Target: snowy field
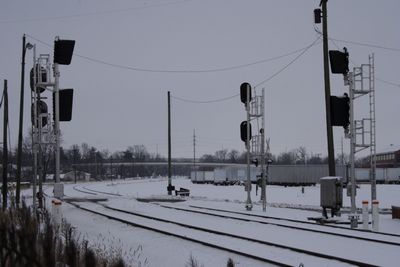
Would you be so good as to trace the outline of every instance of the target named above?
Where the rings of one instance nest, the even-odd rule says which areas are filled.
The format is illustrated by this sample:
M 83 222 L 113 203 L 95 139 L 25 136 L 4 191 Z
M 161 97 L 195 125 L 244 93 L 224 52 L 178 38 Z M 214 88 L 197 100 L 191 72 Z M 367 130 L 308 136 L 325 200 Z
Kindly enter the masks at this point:
M 220 186 L 192 184 L 190 180 L 182 178 L 173 179 L 173 184 L 177 189 L 181 187 L 190 189 L 190 196 L 182 202 L 172 203 L 145 203 L 137 201 L 138 198 L 147 198 L 153 196 L 161 198 L 166 196 L 167 179 L 162 179 L 125 180 L 71 184 L 65 184 L 65 200 L 74 198 L 87 199 L 105 198 L 108 200 L 97 203 L 83 201 L 71 203 L 111 216 L 117 216 L 120 220 L 133 222 L 157 229 L 162 232 L 156 232 L 140 227 L 136 227 L 79 209 L 67 202 L 63 202 L 62 209 L 63 217 L 75 227 L 80 237 L 88 240 L 90 245 L 117 251 L 133 266 L 187 266 L 191 255 L 199 262 L 200 266 L 226 266 L 228 258 L 232 258 L 236 266 L 270 266 L 274 265 L 231 252 L 161 233 L 165 231 L 206 242 L 211 241 L 219 246 L 264 256 L 291 266 L 347 266 L 352 264 L 335 261 L 325 261 L 317 257 L 290 252 L 271 246 L 261 246 L 249 241 L 239 241 L 233 237 L 223 236 L 217 238 L 213 235 L 196 230 L 129 214 L 123 214 L 106 208 L 122 209 L 144 216 L 155 216 L 166 221 L 174 221 L 200 228 L 211 228 L 215 231 L 233 234 L 308 250 L 335 255 L 340 258 L 349 258 L 362 262 L 366 261 L 378 266 L 396 266 L 395 262 L 400 246 L 388 246 L 382 251 L 376 254 L 381 248 L 365 241 L 361 242 L 351 239 L 345 241 L 340 237 L 301 231 L 253 222 L 246 222 L 247 214 L 269 216 L 304 221 L 309 217 L 321 217 L 319 205 L 320 199 L 320 186 L 305 187 L 304 194 L 300 187 L 267 186 L 267 211 L 263 212 L 260 200 L 260 189 L 257 197 L 254 185 L 252 192 L 253 210 L 249 213 L 245 208 L 246 193 L 243 186 Z M 378 199 L 383 212 L 395 205 L 400 206 L 400 185 L 378 185 Z M 390 214 L 380 214 L 379 232 L 400 234 L 400 220 L 393 220 Z M 243 213 L 234 215 L 243 221 L 187 212 L 191 210 L 199 211 L 199 207 L 225 210 Z M 375 234 L 350 230 L 348 225 L 339 225 L 344 228 L 334 228 L 326 230 L 326 226 L 309 225 L 315 229 L 370 238 Z M 361 207 L 361 200 L 370 200 L 370 187 L 362 184 L 357 193 L 357 207 Z M 400 243 L 400 237 L 384 236 L 379 238 L 388 242 Z M 344 207 L 350 206 L 350 200 L 344 193 Z M 45 190 L 47 195 L 52 195 L 52 185 Z M 343 212 L 341 220 L 347 220 L 347 214 Z M 213 211 L 216 215 L 223 215 L 223 212 Z M 253 218 L 262 221 L 269 221 L 265 219 Z M 47 204 L 51 202 L 49 197 Z

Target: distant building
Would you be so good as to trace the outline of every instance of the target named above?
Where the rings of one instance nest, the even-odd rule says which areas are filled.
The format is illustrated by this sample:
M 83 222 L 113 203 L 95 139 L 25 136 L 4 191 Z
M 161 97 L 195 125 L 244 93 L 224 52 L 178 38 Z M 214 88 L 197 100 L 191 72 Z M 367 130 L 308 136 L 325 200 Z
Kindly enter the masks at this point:
M 81 171 L 76 171 L 76 180 L 80 180 L 89 181 L 91 176 L 90 173 L 88 173 Z M 67 181 L 74 181 L 75 179 L 75 171 L 71 171 L 64 174 L 62 180 Z
M 76 180 L 79 181 L 90 181 L 90 177 L 91 177 L 90 173 L 88 173 L 80 171 L 76 171 Z M 66 173 L 60 174 L 60 180 L 63 181 L 74 181 L 75 179 L 75 171 L 71 171 Z M 53 180 L 54 182 L 54 174 L 48 174 L 46 177 L 47 180 Z
M 395 145 L 391 144 L 390 146 L 377 152 L 376 157 L 376 167 L 379 168 L 389 168 L 400 167 L 400 145 Z

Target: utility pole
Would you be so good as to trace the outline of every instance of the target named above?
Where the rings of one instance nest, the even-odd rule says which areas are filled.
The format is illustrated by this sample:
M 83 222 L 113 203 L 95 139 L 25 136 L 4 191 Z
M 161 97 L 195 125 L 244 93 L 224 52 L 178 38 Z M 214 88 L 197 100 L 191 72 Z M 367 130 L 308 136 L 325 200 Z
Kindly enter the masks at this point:
M 2 186 L 3 200 L 3 209 L 4 211 L 7 207 L 7 200 L 8 182 L 7 178 L 8 166 L 8 144 L 7 140 L 8 138 L 7 134 L 8 120 L 8 101 L 7 84 L 7 80 L 4 80 L 3 100 L 4 102 L 4 111 L 3 132 L 3 159 L 2 163 L 3 167 L 3 182 Z
M 328 43 L 327 10 L 327 4 L 328 0 L 321 0 L 322 9 L 323 27 L 323 49 L 324 71 L 325 94 L 326 114 L 327 141 L 328 149 L 328 156 L 329 172 L 329 176 L 335 176 L 335 167 L 334 148 L 333 131 L 331 121 L 331 114 L 330 99 L 331 95 L 330 88 L 329 61 L 328 54 Z
M 76 165 L 76 151 L 74 148 L 73 153 L 73 158 L 74 174 L 74 181 L 75 185 L 77 182 L 77 178 L 76 167 L 75 163 Z
M 351 193 L 350 197 L 351 203 L 351 213 L 349 216 L 350 224 L 351 228 L 357 228 L 358 224 L 358 219 L 356 205 L 356 189 L 355 168 L 355 164 L 356 142 L 356 135 L 355 128 L 356 128 L 354 120 L 354 90 L 355 86 L 354 82 L 354 76 L 353 72 L 349 72 L 349 86 L 350 108 L 350 163 L 351 171 L 350 169 L 351 183 L 351 189 L 350 187 Z
M 23 121 L 23 117 L 24 95 L 24 85 L 25 63 L 25 59 L 26 49 L 32 47 L 32 45 L 28 43 L 29 47 L 26 44 L 26 37 L 24 33 L 22 40 L 22 51 L 21 74 L 21 80 L 20 99 L 20 103 L 19 126 L 18 140 L 17 157 L 17 161 L 16 184 L 16 204 L 18 207 L 20 200 L 20 189 L 21 175 L 22 149 Z
M 170 91 L 168 91 L 168 188 L 167 186 L 168 195 L 172 195 L 172 192 L 173 188 L 171 182 L 171 124 L 170 105 Z
M 37 187 L 37 126 L 38 122 L 37 117 L 37 105 L 36 92 L 37 88 L 36 85 L 38 81 L 37 78 L 38 77 L 37 72 L 38 68 L 36 66 L 36 45 L 34 45 L 33 48 L 33 58 L 34 68 L 33 66 L 34 80 L 33 91 L 31 91 L 31 101 L 33 101 L 34 113 L 34 121 L 32 125 L 32 142 L 33 164 L 33 173 L 32 190 L 33 210 L 36 211 L 37 190 L 36 185 Z
M 95 153 L 95 178 L 97 181 L 98 173 L 98 168 L 97 157 L 97 153 Z
M 131 168 L 132 178 L 134 178 L 134 157 L 132 154 L 132 167 Z
M 160 158 L 159 157 L 158 144 L 156 144 L 156 159 Z
M 112 183 L 113 169 L 113 159 L 111 155 L 110 160 L 110 173 L 111 181 Z
M 195 181 L 197 181 L 197 177 L 196 164 L 195 165 L 196 161 L 196 149 L 195 151 L 196 145 L 196 141 L 195 128 L 193 131 L 193 169 L 195 173 Z

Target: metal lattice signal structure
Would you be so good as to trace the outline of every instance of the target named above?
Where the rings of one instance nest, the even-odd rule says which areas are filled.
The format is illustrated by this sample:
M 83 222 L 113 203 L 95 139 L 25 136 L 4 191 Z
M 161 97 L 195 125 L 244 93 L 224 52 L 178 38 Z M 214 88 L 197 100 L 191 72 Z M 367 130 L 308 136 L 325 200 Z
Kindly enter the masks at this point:
M 33 79 L 31 91 L 32 119 L 32 148 L 34 156 L 34 169 L 33 190 L 34 200 L 36 196 L 36 180 L 39 175 L 39 188 L 38 192 L 39 208 L 41 208 L 43 203 L 42 204 L 43 188 L 42 189 L 43 168 L 42 163 L 43 151 L 49 149 L 54 150 L 54 139 L 53 126 L 51 122 L 51 117 L 48 112 L 48 108 L 42 113 L 41 105 L 46 105 L 44 101 L 46 98 L 41 95 L 45 91 L 43 86 L 39 85 L 49 81 L 51 70 L 50 54 L 40 54 L 38 58 L 36 58 L 36 48 L 34 45 L 34 51 L 33 60 L 34 64 L 33 71 Z
M 252 135 L 251 142 L 251 152 L 252 158 L 253 160 L 257 159 L 261 157 L 261 145 L 263 141 L 262 140 L 262 135 L 260 132 L 260 128 L 262 128 L 263 128 L 262 124 L 261 127 L 259 126 L 263 123 L 264 111 L 264 102 L 263 95 L 258 95 L 254 91 L 254 96 L 251 101 L 250 104 L 250 116 L 252 120 L 256 120 L 258 129 L 254 133 L 254 135 Z M 261 120 L 261 123 L 258 121 Z
M 353 72 L 350 72 L 348 76 L 350 103 L 350 131 L 347 136 L 351 140 L 350 143 L 351 185 L 351 208 L 353 219 L 356 220 L 356 210 L 355 197 L 356 193 L 355 176 L 355 154 L 361 151 L 370 148 L 370 170 L 371 192 L 371 199 L 375 201 L 376 197 L 376 128 L 375 105 L 375 83 L 374 56 L 373 54 L 369 56 L 369 63 L 353 68 Z M 367 95 L 369 96 L 369 117 L 355 120 L 354 115 L 354 100 L 358 98 Z
M 49 146 L 54 149 L 55 142 L 54 129 L 54 124 L 50 122 L 52 122 L 51 115 L 49 112 L 44 112 L 46 113 L 36 114 L 38 121 L 47 121 L 47 125 L 43 126 L 39 123 L 35 133 L 41 138 L 36 139 L 38 140 L 37 145 L 42 147 L 45 146 Z M 50 79 L 51 67 L 50 54 L 40 54 L 39 58 L 36 61 L 37 66 L 40 66 L 36 69 L 40 72 L 34 78 L 35 80 L 35 84 L 38 83 L 38 84 L 47 82 Z M 36 89 L 37 97 L 32 97 L 32 102 L 36 101 L 36 105 L 39 100 L 44 100 L 48 97 L 42 97 L 40 90 Z M 36 77 L 39 77 L 41 79 L 43 70 L 47 78 L 47 81 L 41 81 L 43 80 L 36 81 Z M 34 71 L 35 75 L 36 75 L 35 70 Z M 34 91 L 33 94 L 34 96 Z
M 262 182 L 261 189 L 262 187 L 261 198 L 263 205 L 263 211 L 266 211 L 266 179 L 265 160 L 266 156 L 265 149 L 265 90 L 263 87 L 261 95 L 257 95 L 257 93 L 254 89 L 254 96 L 250 103 L 250 115 L 251 119 L 257 121 L 257 128 L 256 134 L 252 136 L 250 145 L 251 147 L 251 156 L 253 161 L 260 163 L 261 175 L 262 175 L 261 180 Z
M 377 199 L 376 192 L 376 124 L 375 101 L 375 77 L 374 58 L 374 54 L 369 56 L 370 74 L 370 92 L 369 96 L 370 114 L 371 121 L 370 128 L 370 144 L 371 142 L 370 151 L 370 170 L 371 192 L 371 202 Z

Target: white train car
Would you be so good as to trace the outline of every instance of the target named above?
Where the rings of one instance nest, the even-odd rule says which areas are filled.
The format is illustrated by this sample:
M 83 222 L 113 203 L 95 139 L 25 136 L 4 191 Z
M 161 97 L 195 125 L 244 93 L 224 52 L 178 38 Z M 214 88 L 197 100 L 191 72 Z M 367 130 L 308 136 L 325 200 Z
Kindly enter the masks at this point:
M 400 168 L 377 168 L 376 171 L 376 182 L 379 184 L 400 184 Z M 370 169 L 368 168 L 356 168 L 356 178 L 357 182 L 362 183 L 369 183 L 370 181 Z
M 356 182 L 361 183 L 365 182 L 365 183 L 370 181 L 370 169 L 364 168 L 356 168 L 355 171 Z
M 386 182 L 390 184 L 400 184 L 400 168 L 388 168 L 386 174 L 386 178 L 387 176 Z
M 252 183 L 256 183 L 257 179 L 261 176 L 261 173 L 260 168 L 259 168 L 252 166 L 250 168 L 250 179 Z M 247 167 L 240 167 L 238 170 L 238 180 L 242 182 L 247 181 Z
M 231 166 L 226 168 L 227 173 L 227 184 L 231 185 L 236 184 L 239 182 L 239 178 L 238 173 L 240 169 L 241 168 L 237 167 Z
M 320 178 L 328 176 L 329 174 L 328 165 L 272 165 L 269 166 L 267 183 L 270 184 L 290 186 L 305 185 L 314 185 L 319 183 Z M 342 177 L 345 181 L 347 176 L 346 167 L 338 165 L 336 168 L 336 175 Z
M 214 169 L 214 184 L 217 185 L 222 185 L 227 184 L 228 181 L 226 168 L 218 168 Z
M 385 183 L 386 184 L 390 183 L 392 184 L 396 183 L 396 184 L 400 183 L 400 168 L 376 168 L 376 183 L 381 184 Z M 370 169 L 368 168 L 357 168 L 355 169 L 356 173 L 356 181 L 359 183 L 369 183 L 370 181 Z
M 239 183 L 240 177 L 239 179 L 239 174 L 242 168 L 240 167 L 233 166 L 229 166 L 227 167 L 214 169 L 214 184 L 219 185 L 233 185 Z
M 268 184 L 283 185 L 312 185 L 317 183 L 321 177 L 327 176 L 326 173 L 326 166 L 322 165 L 273 165 L 269 167 L 268 178 Z
M 329 175 L 328 166 L 326 165 L 270 165 L 268 168 L 267 184 L 290 186 L 307 185 L 316 185 L 321 177 L 325 177 Z M 219 185 L 241 184 L 247 180 L 247 168 L 245 164 L 241 166 L 236 166 L 220 167 L 213 170 L 214 177 L 213 178 L 214 184 Z M 253 184 L 261 177 L 261 167 L 250 166 L 250 178 Z M 336 175 L 342 177 L 343 181 L 347 181 L 347 171 L 346 166 L 336 165 Z M 359 177 L 367 179 L 367 174 L 361 171 L 357 173 Z
M 191 171 L 191 174 L 190 175 L 192 183 L 205 183 L 205 172 L 203 171 Z
M 386 174 L 386 183 L 395 184 L 400 184 L 400 168 L 388 168 Z
M 207 183 L 213 183 L 214 181 L 214 171 L 204 171 L 204 182 Z

